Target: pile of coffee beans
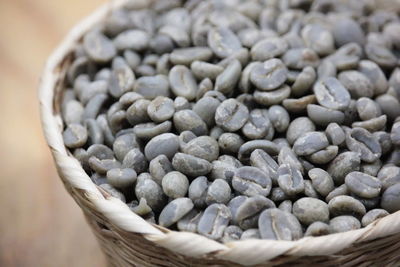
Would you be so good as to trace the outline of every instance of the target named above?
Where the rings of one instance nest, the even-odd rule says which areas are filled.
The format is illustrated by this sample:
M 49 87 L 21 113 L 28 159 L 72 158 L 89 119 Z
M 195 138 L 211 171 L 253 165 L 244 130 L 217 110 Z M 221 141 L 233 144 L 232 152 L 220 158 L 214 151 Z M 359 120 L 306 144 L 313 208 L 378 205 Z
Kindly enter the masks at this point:
M 377 9 L 375 0 L 337 0 L 180 0 L 142 1 L 138 0 L 110 13 L 106 20 L 87 33 L 76 48 L 66 75 L 66 86 L 61 109 L 65 125 L 63 134 L 64 142 L 96 185 L 127 204 L 131 210 L 148 221 L 175 230 L 194 232 L 222 242 L 253 238 L 284 240 L 295 240 L 305 236 L 316 236 L 358 229 L 400 209 L 400 20 L 398 14 Z

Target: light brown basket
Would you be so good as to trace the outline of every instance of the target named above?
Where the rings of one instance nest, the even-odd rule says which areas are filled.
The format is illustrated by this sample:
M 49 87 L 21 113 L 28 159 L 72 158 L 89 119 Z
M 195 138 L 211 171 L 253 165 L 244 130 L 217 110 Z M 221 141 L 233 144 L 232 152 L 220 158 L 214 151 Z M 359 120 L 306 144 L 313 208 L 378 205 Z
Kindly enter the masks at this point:
M 71 63 L 73 49 L 81 39 L 83 34 L 99 22 L 103 20 L 110 10 L 117 8 L 126 1 L 115 1 L 100 8 L 73 29 L 47 62 L 42 78 L 39 93 L 42 124 L 46 139 L 56 164 L 58 172 L 66 188 L 82 209 L 111 265 L 116 266 L 230 266 L 247 265 L 270 266 L 311 266 L 315 265 L 330 266 L 400 266 L 400 211 L 377 221 L 365 228 L 348 232 L 319 237 L 308 237 L 295 241 L 246 240 L 222 244 L 193 233 L 171 231 L 156 225 L 150 224 L 135 214 L 120 200 L 112 197 L 95 185 L 84 171 L 79 163 L 64 146 L 62 136 L 63 125 L 60 113 L 60 96 L 65 84 L 66 70 Z

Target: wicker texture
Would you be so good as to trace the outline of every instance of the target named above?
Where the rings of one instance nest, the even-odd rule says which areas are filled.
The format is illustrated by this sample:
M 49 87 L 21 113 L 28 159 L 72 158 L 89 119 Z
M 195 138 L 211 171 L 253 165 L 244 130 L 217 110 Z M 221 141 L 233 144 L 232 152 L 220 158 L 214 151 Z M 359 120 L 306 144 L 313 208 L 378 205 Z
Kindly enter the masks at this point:
M 62 136 L 63 125 L 60 113 L 60 96 L 65 84 L 66 70 L 71 62 L 73 49 L 85 32 L 104 19 L 108 12 L 126 1 L 115 1 L 100 8 L 74 28 L 50 58 L 47 63 L 42 77 L 39 94 L 42 123 L 46 139 L 56 164 L 58 172 L 66 188 L 82 209 L 111 265 L 116 266 L 237 266 L 241 264 L 263 266 L 309 266 L 320 264 L 324 266 L 368 266 L 372 265 L 387 266 L 398 266 L 400 262 L 400 211 L 392 214 L 373 223 L 365 228 L 348 232 L 319 237 L 309 237 L 294 241 L 248 240 L 222 244 L 193 233 L 177 232 L 150 224 L 135 214 L 121 201 L 108 195 L 105 191 L 94 185 L 79 163 L 64 146 Z

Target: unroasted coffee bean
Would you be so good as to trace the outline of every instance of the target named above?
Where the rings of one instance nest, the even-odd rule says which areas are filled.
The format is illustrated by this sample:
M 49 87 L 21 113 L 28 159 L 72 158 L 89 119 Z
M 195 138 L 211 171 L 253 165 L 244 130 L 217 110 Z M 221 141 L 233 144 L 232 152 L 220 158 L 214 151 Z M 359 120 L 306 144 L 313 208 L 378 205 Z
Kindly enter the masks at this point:
M 285 82 L 287 78 L 287 74 L 288 70 L 281 60 L 277 59 L 271 59 L 264 62 L 265 63 L 260 63 L 256 65 L 251 69 L 250 78 L 251 82 L 260 90 L 266 91 L 273 90 L 281 86 Z
M 193 202 L 196 208 L 204 208 L 206 205 L 206 200 L 208 185 L 208 181 L 206 177 L 204 176 L 199 176 L 191 182 L 188 191 L 188 195 L 189 197 Z
M 382 208 L 391 213 L 395 212 L 399 210 L 400 210 L 400 185 L 399 183 L 391 186 L 387 188 L 384 192 L 382 196 L 381 202 L 380 204 Z
M 397 63 L 397 59 L 395 55 L 392 52 L 392 51 L 385 47 L 381 45 L 369 42 L 365 45 L 365 52 L 368 58 L 377 64 L 381 67 L 386 68 L 391 68 L 395 67 Z
M 264 239 L 282 240 L 286 240 L 290 241 L 299 239 L 303 235 L 301 226 L 299 222 L 295 216 L 290 213 L 285 212 L 280 210 L 276 208 L 266 210 L 260 214 L 258 224 L 261 238 Z
M 342 124 L 345 120 L 345 115 L 342 111 L 330 109 L 325 107 L 313 104 L 309 104 L 308 106 L 307 104 L 307 114 L 312 121 L 316 124 L 321 126 L 325 126 L 332 122 Z
M 187 177 L 183 174 L 179 172 L 175 171 L 172 171 L 165 175 L 162 179 L 162 187 L 165 194 L 169 197 L 174 199 L 178 198 L 183 197 L 185 196 L 188 190 L 189 185 L 189 181 Z
M 93 98 L 89 100 L 85 107 L 83 115 L 83 119 L 95 119 L 98 115 L 101 109 L 107 100 L 108 98 L 109 97 L 105 94 L 98 94 L 93 97 Z
M 284 39 L 277 37 L 273 37 L 271 38 L 267 38 L 260 41 L 254 44 L 251 49 L 251 56 L 254 61 L 263 61 L 278 57 L 284 53 L 288 48 L 288 44 L 287 43 Z
M 198 224 L 197 231 L 201 234 L 209 238 L 213 239 L 217 239 L 221 238 L 223 234 L 225 229 L 228 225 L 231 218 L 231 213 L 228 207 L 222 204 L 216 204 L 216 203 L 207 207 L 202 216 Z
M 138 79 L 136 81 L 133 88 L 133 91 L 140 94 L 146 98 L 149 99 L 153 99 L 157 97 L 158 96 L 163 96 L 167 97 L 170 95 L 168 78 L 164 75 L 155 75 L 157 76 L 153 76 L 141 77 Z
M 170 161 L 164 154 L 162 154 L 152 159 L 149 163 L 149 171 L 154 180 L 160 185 L 161 185 L 163 177 L 168 173 L 173 171 L 172 163 Z
M 184 153 L 188 154 L 207 160 L 211 162 L 212 161 L 217 159 L 219 154 L 219 149 L 218 142 L 214 139 L 210 137 L 206 136 L 201 136 L 196 138 L 195 138 L 188 142 L 185 146 L 183 150 Z
M 178 140 L 179 138 L 179 144 L 180 150 L 184 150 L 184 149 L 188 142 L 196 138 L 197 137 L 193 132 L 189 131 L 184 131 L 179 135 Z
M 372 84 L 368 78 L 363 74 L 361 72 L 355 71 L 344 71 L 339 74 L 338 78 L 345 88 L 349 91 L 353 98 L 367 97 L 371 98 L 374 94 L 374 89 Z
M 107 172 L 107 181 L 113 186 L 117 188 L 125 188 L 134 184 L 136 180 L 137 176 L 137 175 L 134 169 L 128 168 L 121 169 L 117 168 L 118 169 L 112 169 L 108 171 Z
M 215 83 L 215 90 L 216 90 L 226 95 L 228 95 L 232 93 L 235 88 L 235 87 L 239 80 L 242 67 L 239 61 L 237 60 L 233 60 L 223 71 L 222 73 L 217 76 Z
M 123 160 L 123 167 L 128 168 L 132 168 L 138 173 L 140 173 L 145 172 L 148 166 L 148 163 L 145 157 L 141 151 L 137 148 L 134 148 L 128 152 L 125 156 Z
M 211 163 L 210 163 L 206 160 L 187 154 L 181 153 L 176 153 L 172 160 L 172 164 L 175 170 L 179 171 L 189 176 L 195 177 L 208 174 L 211 171 L 212 167 Z
M 118 57 L 113 60 L 112 65 L 112 70 L 109 79 L 109 83 L 108 88 L 110 93 L 113 97 L 118 98 L 124 94 L 132 89 L 135 79 L 135 74 L 127 64 L 123 58 Z
M 282 59 L 284 63 L 285 63 L 287 67 L 295 69 L 302 69 L 308 66 L 315 67 L 319 64 L 319 58 L 317 54 L 311 49 L 307 48 L 292 48 L 294 49 L 290 49 L 283 55 Z
M 338 233 L 345 232 L 358 229 L 361 227 L 360 221 L 356 218 L 352 216 L 340 216 L 333 218 L 329 223 L 329 232 L 332 233 Z
M 266 173 L 271 179 L 274 184 L 277 184 L 278 175 L 277 171 L 279 167 L 279 166 L 276 162 L 269 154 L 264 151 L 260 149 L 256 149 L 251 153 L 250 158 L 250 164 L 254 167 L 256 167 L 260 169 Z
M 148 140 L 149 140 L 159 135 L 170 132 L 170 131 L 172 127 L 172 123 L 169 121 L 164 121 L 163 123 L 157 124 L 151 122 L 147 123 L 143 123 L 137 124 L 133 127 L 133 131 L 136 136 L 141 139 Z
M 159 221 L 158 221 L 161 226 L 167 227 L 177 222 L 192 210 L 193 206 L 193 205 L 192 201 L 188 198 L 178 198 L 168 203 L 168 204 L 161 212 L 159 217 Z
M 259 149 L 263 150 L 269 154 L 273 156 L 278 154 L 278 146 L 274 143 L 270 141 L 266 140 L 253 140 L 245 143 L 241 146 L 238 153 L 238 157 L 240 161 L 245 162 L 249 160 L 251 154 L 254 150 Z
M 173 50 L 171 54 L 170 55 L 170 61 L 175 65 L 189 65 L 193 62 L 198 60 L 203 61 L 208 61 L 212 56 L 212 52 L 209 48 L 205 47 L 193 47 L 189 48 L 181 48 Z
M 308 66 L 303 69 L 295 79 L 292 86 L 292 93 L 296 96 L 302 96 L 308 92 L 311 88 L 317 77 L 317 75 L 313 67 Z
M 128 30 L 121 33 L 115 37 L 114 42 L 115 47 L 119 50 L 125 50 L 129 49 L 139 51 L 144 49 L 148 47 L 149 41 L 149 35 L 147 32 L 140 30 Z
M 283 147 L 282 149 L 281 147 L 278 157 L 278 161 L 279 165 L 286 164 L 288 164 L 299 170 L 303 175 L 304 171 L 304 168 L 301 161 L 299 160 L 297 156 L 290 147 Z
M 316 97 L 319 104 L 327 108 L 338 110 L 345 110 L 349 106 L 350 102 L 350 94 L 336 78 L 329 77 L 317 82 L 314 86 L 314 93 Z
M 102 144 L 92 144 L 87 150 L 87 152 L 88 158 L 93 156 L 101 160 L 104 159 L 113 159 L 114 157 L 114 152 L 108 147 Z
M 400 121 L 394 123 L 391 130 L 391 140 L 392 144 L 396 145 L 400 145 Z
M 381 111 L 379 105 L 374 101 L 368 98 L 364 97 L 357 99 L 357 103 L 356 105 L 358 114 L 361 119 L 365 121 L 365 120 L 369 120 L 375 118 L 376 118 L 381 115 Z
M 151 103 L 149 100 L 145 99 L 139 99 L 136 101 L 127 109 L 126 114 L 126 118 L 131 125 L 135 125 L 139 123 L 142 123 L 150 121 L 150 119 L 148 116 L 147 109 L 150 103 Z
M 207 62 L 201 61 L 194 61 L 191 65 L 191 70 L 195 77 L 200 80 L 203 79 L 208 78 L 212 80 L 215 80 L 219 74 L 223 72 L 224 68 L 220 66 L 212 64 Z
M 200 116 L 200 117 L 209 127 L 214 125 L 215 123 L 215 114 L 216 110 L 220 104 L 221 103 L 218 99 L 211 97 L 203 97 L 197 101 L 192 110 Z
M 183 217 L 177 222 L 177 227 L 180 231 L 193 232 L 193 233 L 197 232 L 197 226 L 201 217 L 202 217 L 203 213 L 201 212 L 199 212 L 194 209 L 193 209 Z
M 180 65 L 178 65 L 173 67 L 170 71 L 169 76 L 169 80 L 172 92 L 177 96 L 181 96 L 189 100 L 193 100 L 196 96 L 196 91 L 197 93 L 198 86 L 195 79 L 193 75 L 187 67 Z
M 207 126 L 203 120 L 194 111 L 190 110 L 183 110 L 176 112 L 173 117 L 173 120 L 175 127 L 180 133 L 184 131 L 191 131 L 196 135 L 201 136 L 199 135 L 204 135 L 206 134 L 208 130 Z
M 365 40 L 364 34 L 361 27 L 360 26 L 357 22 L 352 19 L 348 18 L 344 19 L 341 19 L 335 20 L 335 23 L 333 23 L 333 35 L 336 43 L 338 47 L 348 43 L 355 42 L 359 44 L 359 45 L 363 45 Z
M 239 149 L 244 142 L 241 136 L 237 134 L 233 133 L 224 133 L 218 137 L 218 142 L 220 150 L 224 153 L 231 154 L 236 154 L 239 150 Z
M 329 234 L 329 225 L 325 223 L 318 221 L 313 223 L 308 226 L 304 235 L 305 236 L 320 236 Z
M 153 211 L 157 211 L 161 210 L 164 206 L 166 202 L 166 198 L 164 194 L 160 185 L 159 185 L 150 178 L 146 176 L 142 175 L 138 175 L 137 182 L 135 188 L 135 194 L 138 200 L 139 199 L 144 198 L 149 206 L 151 207 Z
M 381 109 L 383 113 L 387 115 L 389 120 L 393 120 L 400 116 L 400 103 L 398 99 L 396 97 L 389 94 L 383 94 L 379 96 L 374 100 L 377 102 Z
M 309 225 L 317 221 L 325 222 L 329 222 L 329 212 L 328 205 L 324 202 L 318 199 L 309 197 L 305 197 L 296 201 L 293 205 L 293 213 L 301 223 L 306 224 L 304 225 Z
M 269 106 L 282 103 L 283 101 L 289 97 L 290 93 L 290 87 L 286 85 L 282 85 L 281 87 L 276 89 L 277 90 L 269 91 L 255 91 L 254 93 L 255 101 L 261 105 Z
M 252 228 L 254 229 L 250 229 L 243 231 L 243 232 L 240 239 L 242 240 L 253 239 L 261 239 L 260 231 L 256 228 Z
M 206 204 L 209 205 L 213 203 L 218 203 L 227 204 L 231 198 L 231 189 L 228 183 L 223 179 L 216 179 L 208 186 L 206 198 Z
M 317 54 L 323 56 L 332 53 L 334 50 L 334 39 L 332 34 L 329 30 L 318 24 L 307 24 L 302 30 L 301 34 L 304 41 L 307 46 L 314 50 Z
M 224 129 L 224 130 L 232 132 L 239 130 L 247 121 L 249 116 L 249 112 L 246 106 L 239 102 L 233 99 L 229 99 L 222 102 L 217 109 L 215 115 L 215 120 L 216 124 Z
M 390 214 L 385 210 L 383 209 L 374 209 L 369 211 L 362 217 L 362 218 L 361 222 L 363 227 L 365 227 L 370 224 L 377 220 L 386 216 Z
M 105 175 L 107 172 L 108 171 L 115 168 L 119 168 L 121 167 L 121 163 L 114 159 L 99 159 L 95 157 L 90 157 L 88 161 L 88 163 L 91 169 L 102 175 Z
M 90 59 L 96 62 L 103 63 L 110 61 L 116 54 L 116 49 L 111 40 L 104 35 L 98 31 L 89 31 L 84 37 L 83 42 L 83 47 L 86 53 Z
M 245 136 L 250 139 L 261 139 L 265 137 L 268 133 L 269 132 L 271 127 L 272 127 L 267 110 L 259 109 L 255 109 L 250 112 L 249 118 L 247 123 L 243 126 L 242 131 Z
M 345 195 L 349 195 L 349 190 L 346 184 L 342 184 L 342 185 L 332 190 L 325 198 L 326 202 L 328 202 L 333 198 L 337 196 Z
M 281 210 L 287 212 L 292 213 L 292 208 L 293 204 L 291 200 L 286 200 L 282 201 L 280 205 L 277 207 Z
M 186 109 L 190 109 L 190 104 L 186 98 L 179 96 L 177 97 L 176 97 L 174 101 L 174 105 L 175 111 L 178 111 Z
M 382 191 L 386 190 L 389 187 L 395 184 L 400 183 L 400 168 L 396 166 L 390 165 L 386 165 L 381 168 L 377 175 L 377 178 L 381 181 L 382 185 Z
M 242 48 L 240 41 L 236 35 L 229 28 L 221 27 L 219 28 L 210 30 L 208 33 L 208 45 L 217 56 L 221 58 L 225 58 L 231 55 L 236 52 Z
M 343 196 L 338 196 L 334 197 L 330 200 L 328 204 L 330 213 L 333 216 L 348 215 L 352 215 L 358 217 L 362 217 L 366 212 L 366 210 L 364 206 L 361 202 L 354 198 L 350 196 L 349 196 L 341 195 Z
M 326 128 L 325 132 L 330 143 L 334 145 L 341 145 L 345 140 L 345 134 L 342 128 L 336 123 L 330 123 Z
M 242 167 L 237 169 L 232 179 L 232 187 L 237 191 L 245 195 L 250 196 L 262 195 L 263 196 L 268 196 L 271 190 L 272 182 L 270 178 L 263 172 L 257 168 L 245 166 L 247 167 Z
M 312 182 L 312 185 L 318 193 L 325 197 L 326 196 L 331 192 L 334 190 L 334 183 L 332 177 L 324 170 L 319 168 L 315 168 L 308 171 L 308 175 Z
M 242 235 L 243 231 L 240 227 L 233 225 L 229 225 L 231 226 L 226 227 L 224 231 L 223 235 L 221 239 L 221 242 L 226 243 L 240 240 L 240 239 Z
M 158 156 L 162 154 L 167 156 L 168 158 L 172 158 L 174 154 L 178 151 L 179 147 L 179 141 L 178 136 L 175 135 L 171 133 L 166 133 L 157 136 L 151 139 L 147 144 L 144 151 L 145 155 L 148 160 L 151 160 Z
M 290 122 L 290 118 L 288 113 L 282 106 L 276 105 L 272 105 L 268 110 L 268 116 L 271 121 L 274 128 L 277 132 L 281 133 L 286 131 L 288 127 Z
M 360 172 L 350 172 L 345 178 L 345 183 L 351 192 L 352 192 L 361 197 L 368 198 L 372 198 L 378 196 L 381 190 L 382 185 L 379 179 L 376 178 L 367 174 Z
M 175 110 L 174 107 L 173 101 L 169 98 L 161 96 L 157 96 L 153 101 L 151 101 L 147 108 L 147 112 L 151 120 L 158 123 L 163 122 L 169 119 L 173 116 Z
M 286 137 L 289 143 L 292 144 L 302 135 L 308 132 L 314 132 L 316 128 L 314 124 L 309 118 L 305 117 L 300 117 L 295 119 L 290 123 L 286 133 Z
M 318 151 L 307 157 L 313 164 L 320 164 L 320 165 L 329 163 L 329 162 L 335 158 L 338 153 L 338 147 L 336 146 L 329 146 L 324 149 Z
M 79 124 L 70 124 L 63 133 L 63 140 L 65 145 L 70 148 L 76 148 L 84 146 L 88 138 L 88 134 L 86 128 Z
M 376 161 L 381 155 L 381 148 L 379 143 L 373 136 L 370 132 L 362 128 L 354 128 L 346 134 L 346 143 L 348 148 L 352 151 L 359 153 L 361 160 L 365 161 L 370 163 Z
M 345 176 L 349 173 L 353 171 L 359 171 L 360 167 L 361 160 L 359 154 L 355 152 L 345 152 L 340 154 L 328 165 L 327 172 L 331 175 L 334 180 L 336 184 L 342 184 L 344 181 Z
M 322 149 L 326 148 L 329 144 L 328 140 L 325 134 L 321 132 L 309 132 L 302 135 L 297 139 L 293 145 L 293 150 L 297 155 L 301 156 L 310 155 Z
M 368 60 L 361 60 L 359 63 L 359 71 L 369 78 L 370 82 L 374 85 L 374 93 L 375 95 L 379 95 L 383 94 L 387 91 L 388 87 L 388 82 L 386 77 L 382 70 L 379 67 L 375 62 Z
M 236 209 L 231 209 L 233 220 L 238 223 L 239 226 L 243 229 L 248 229 L 252 228 L 257 227 L 259 215 L 263 210 L 271 208 L 275 208 L 275 204 L 269 199 L 262 196 L 254 196 L 245 199 Z
M 303 192 L 304 190 L 304 182 L 303 177 L 300 171 L 294 167 L 288 164 L 283 164 L 279 166 L 278 171 L 278 181 L 279 187 L 283 190 L 286 195 L 292 196 Z

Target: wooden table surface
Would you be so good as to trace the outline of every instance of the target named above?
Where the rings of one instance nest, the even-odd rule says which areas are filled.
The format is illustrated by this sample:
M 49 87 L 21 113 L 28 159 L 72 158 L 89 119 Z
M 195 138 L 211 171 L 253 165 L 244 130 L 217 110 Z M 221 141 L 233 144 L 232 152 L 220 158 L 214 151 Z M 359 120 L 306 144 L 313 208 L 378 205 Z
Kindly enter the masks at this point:
M 37 88 L 39 79 L 45 60 L 71 27 L 105 0 L 0 0 L 0 167 L 0 266 L 74 266 L 105 266 L 105 261 L 100 249 L 79 208 L 65 190 L 55 171 L 54 165 L 42 134 L 38 111 Z

